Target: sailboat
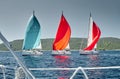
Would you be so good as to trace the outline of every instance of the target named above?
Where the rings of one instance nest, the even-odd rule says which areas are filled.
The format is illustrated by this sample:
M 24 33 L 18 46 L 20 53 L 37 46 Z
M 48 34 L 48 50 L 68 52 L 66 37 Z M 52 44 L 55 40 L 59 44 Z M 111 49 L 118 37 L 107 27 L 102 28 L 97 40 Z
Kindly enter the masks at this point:
M 62 13 L 59 26 L 57 31 L 56 38 L 54 40 L 53 44 L 53 48 L 52 55 L 60 55 L 71 54 L 70 49 L 69 43 L 71 34 L 71 30 L 70 26 L 67 21 L 63 14 L 64 13 Z
M 42 48 L 41 44 L 41 40 L 40 37 L 41 39 L 40 35 L 41 31 L 41 27 L 35 15 L 35 14 L 34 10 L 33 13 L 28 22 L 25 36 L 23 43 L 23 47 L 22 48 L 23 52 L 22 55 L 41 55 L 42 54 L 42 50 L 41 52 Z
M 90 27 L 89 28 L 89 33 L 88 40 L 87 47 L 86 47 L 82 50 L 80 50 L 80 54 L 98 54 L 97 50 L 96 52 L 97 44 L 98 40 L 99 41 L 101 33 L 100 29 L 97 24 L 93 21 L 91 14 L 90 13 L 89 24 Z

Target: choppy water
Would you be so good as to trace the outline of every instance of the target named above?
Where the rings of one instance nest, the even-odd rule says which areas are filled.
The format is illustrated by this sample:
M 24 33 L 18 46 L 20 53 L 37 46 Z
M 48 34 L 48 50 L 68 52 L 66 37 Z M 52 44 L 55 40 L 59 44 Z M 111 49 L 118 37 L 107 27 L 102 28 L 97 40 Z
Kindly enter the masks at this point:
M 16 53 L 17 55 L 26 66 L 32 68 L 56 68 L 60 67 L 61 68 L 65 67 L 73 68 L 81 66 L 84 67 L 88 67 L 105 66 L 120 66 L 120 51 L 100 51 L 100 54 L 98 55 L 79 55 L 79 52 L 77 51 L 72 51 L 72 54 L 70 56 L 66 57 L 62 57 L 56 56 L 58 57 L 52 56 L 51 55 L 51 51 L 45 51 L 43 55 L 39 56 L 21 56 L 21 53 L 19 52 Z M 87 76 L 88 74 L 89 79 L 120 79 L 120 69 L 107 69 L 105 70 L 86 70 Z M 55 71 L 32 71 L 33 75 L 35 75 L 36 78 L 41 79 L 69 79 L 69 78 L 72 74 L 75 71 L 67 70 L 61 71 L 57 70 Z M 13 57 L 10 52 L 0 52 L 0 64 L 2 64 L 9 67 L 16 67 L 18 65 L 14 58 Z M 7 68 L 6 71 L 7 79 L 14 79 L 14 70 L 12 69 Z M 74 78 L 75 79 L 84 79 L 84 77 L 81 71 L 79 71 Z M 2 79 L 3 78 L 1 74 L 2 74 L 0 69 L 0 79 Z

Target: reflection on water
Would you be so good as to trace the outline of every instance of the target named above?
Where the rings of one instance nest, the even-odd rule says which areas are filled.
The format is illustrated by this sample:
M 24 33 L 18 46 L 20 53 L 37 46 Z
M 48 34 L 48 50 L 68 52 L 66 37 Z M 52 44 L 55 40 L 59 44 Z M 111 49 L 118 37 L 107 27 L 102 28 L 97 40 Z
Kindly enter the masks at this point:
M 70 63 L 70 56 L 68 56 L 56 55 L 55 57 L 54 55 L 55 61 L 55 63 L 56 67 L 61 68 L 65 68 L 69 67 Z M 56 72 L 58 73 L 59 72 L 58 78 L 56 79 L 66 79 L 70 78 L 66 75 L 69 74 L 69 70 L 63 70 L 61 71 Z
M 89 61 L 89 62 L 88 66 L 91 67 L 95 67 L 99 65 L 99 55 L 88 55 Z M 89 70 L 88 75 L 90 79 L 91 79 L 95 78 L 100 79 L 100 77 L 102 73 L 101 74 L 100 70 Z
M 56 67 L 59 67 L 63 68 L 68 67 L 70 63 L 69 58 L 71 57 L 67 56 L 56 55 L 55 57 L 54 55 Z
M 95 61 L 99 60 L 98 59 L 98 55 L 88 55 L 90 58 L 90 60 Z

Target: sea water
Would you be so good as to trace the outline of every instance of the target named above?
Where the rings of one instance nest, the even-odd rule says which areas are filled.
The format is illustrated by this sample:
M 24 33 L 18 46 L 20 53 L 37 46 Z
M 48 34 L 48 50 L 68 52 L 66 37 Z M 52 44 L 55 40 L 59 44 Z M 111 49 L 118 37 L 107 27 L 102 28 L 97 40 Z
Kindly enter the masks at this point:
M 97 67 L 102 66 L 100 67 L 107 66 L 120 66 L 120 51 L 99 51 L 99 54 L 97 55 L 81 55 L 80 56 L 79 51 L 71 51 L 71 55 L 67 56 L 53 56 L 51 55 L 51 51 L 44 51 L 44 54 L 40 56 L 23 56 L 22 57 L 21 52 L 16 52 L 16 54 L 25 65 L 29 68 L 76 68 L 81 66 L 82 67 Z M 46 71 L 41 70 L 35 71 L 31 71 L 34 76 L 38 79 L 69 79 L 73 73 L 75 71 L 71 70 L 50 70 L 52 71 L 44 70 Z M 103 70 L 85 70 L 85 71 L 90 79 L 120 79 L 120 69 L 107 69 Z M 18 65 L 14 58 L 11 54 L 10 52 L 0 52 L 0 64 L 10 67 L 5 69 L 6 77 L 6 79 L 14 79 L 15 73 L 14 68 L 17 68 L 18 66 Z M 75 76 L 74 79 L 85 79 L 83 74 L 80 70 Z M 2 73 L 0 69 L 0 79 L 3 79 Z

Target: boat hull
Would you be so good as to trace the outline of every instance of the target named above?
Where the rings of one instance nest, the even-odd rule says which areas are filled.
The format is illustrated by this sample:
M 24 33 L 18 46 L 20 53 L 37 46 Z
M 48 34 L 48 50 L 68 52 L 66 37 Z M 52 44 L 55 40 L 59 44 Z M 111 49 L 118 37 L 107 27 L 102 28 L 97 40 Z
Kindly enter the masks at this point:
M 93 50 L 89 51 L 79 50 L 80 55 L 98 55 L 100 53 L 97 51 Z
M 58 55 L 70 55 L 72 53 L 68 50 L 56 50 L 58 51 L 54 50 L 53 49 L 52 54 L 53 56 Z
M 28 56 L 33 55 L 34 56 L 38 56 L 44 54 L 42 53 L 44 52 L 35 50 L 33 51 L 24 51 L 22 52 L 22 56 Z

